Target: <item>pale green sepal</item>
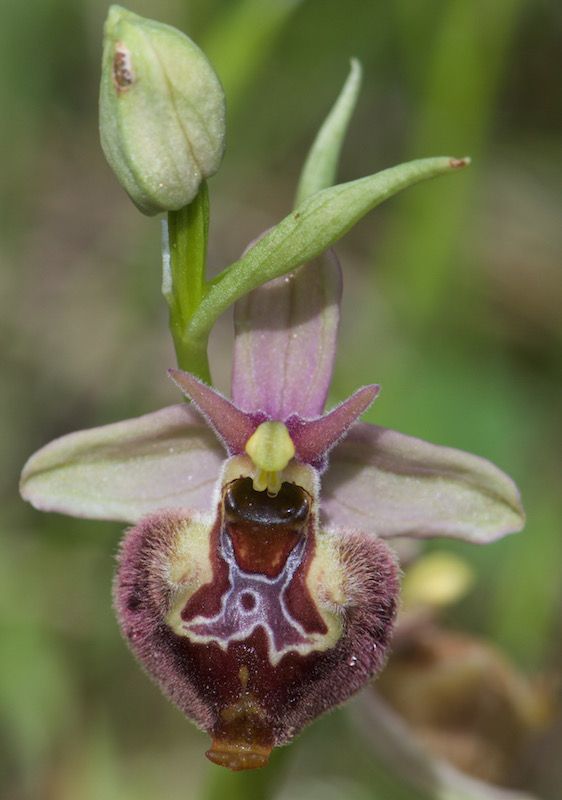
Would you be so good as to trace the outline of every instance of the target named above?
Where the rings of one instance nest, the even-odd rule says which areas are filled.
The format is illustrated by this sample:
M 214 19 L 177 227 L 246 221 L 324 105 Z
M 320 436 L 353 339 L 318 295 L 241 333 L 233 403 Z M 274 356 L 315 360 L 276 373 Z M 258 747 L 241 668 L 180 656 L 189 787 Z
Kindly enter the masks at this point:
M 188 328 L 188 333 L 192 341 L 205 341 L 216 319 L 240 297 L 266 282 L 288 272 L 318 256 L 339 239 L 370 210 L 401 190 L 422 180 L 456 171 L 470 162 L 467 158 L 438 157 L 411 161 L 385 170 L 373 175 L 316 192 L 262 237 L 241 257 L 212 281 Z
M 20 486 L 22 497 L 38 509 L 44 511 L 54 511 L 78 517 L 115 520 L 134 523 L 144 516 L 160 509 L 179 507 L 206 513 L 212 505 L 216 483 L 225 457 L 224 450 L 199 414 L 185 403 L 133 419 L 66 435 L 48 444 L 30 458 L 23 469 Z
M 362 75 L 362 69 L 360 63 L 357 59 L 352 59 L 350 71 L 343 87 L 334 105 L 319 131 L 306 159 L 300 178 L 295 201 L 295 206 L 299 206 L 310 196 L 317 192 L 334 184 L 341 150 L 352 114 L 355 108 L 361 85 Z
M 486 544 L 524 528 L 525 516 L 518 488 L 510 477 L 487 459 L 453 448 L 436 445 L 380 426 L 357 422 L 330 454 L 330 467 L 323 479 L 322 515 L 328 527 L 366 530 L 382 538 L 404 536 L 416 538 L 446 537 L 464 540 L 476 544 Z
M 111 6 L 106 23 L 100 92 L 100 132 L 102 146 L 107 159 L 122 185 L 142 212 L 151 215 L 164 211 L 177 210 L 191 202 L 197 193 L 201 181 L 216 172 L 222 159 L 225 133 L 225 102 L 222 87 L 206 56 L 187 36 L 170 26 L 141 17 L 118 6 Z

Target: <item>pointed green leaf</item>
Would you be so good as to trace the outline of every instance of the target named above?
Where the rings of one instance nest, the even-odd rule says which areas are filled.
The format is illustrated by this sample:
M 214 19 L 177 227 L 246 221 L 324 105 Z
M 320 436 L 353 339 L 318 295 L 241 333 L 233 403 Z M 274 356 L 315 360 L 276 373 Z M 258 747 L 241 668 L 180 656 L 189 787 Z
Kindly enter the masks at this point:
M 422 180 L 455 171 L 467 165 L 470 159 L 438 157 L 407 162 L 367 177 L 325 189 L 313 195 L 261 238 L 238 260 L 225 270 L 209 284 L 206 294 L 187 329 L 188 336 L 194 341 L 205 341 L 214 322 L 232 303 L 261 284 L 288 272 L 319 255 L 339 239 L 370 210 L 401 190 Z
M 302 171 L 297 191 L 295 206 L 299 206 L 309 197 L 315 193 L 334 184 L 336 177 L 338 163 L 341 150 L 351 117 L 355 108 L 361 85 L 362 73 L 360 62 L 356 59 L 352 59 L 350 72 L 340 93 L 334 105 L 319 131 L 306 160 Z

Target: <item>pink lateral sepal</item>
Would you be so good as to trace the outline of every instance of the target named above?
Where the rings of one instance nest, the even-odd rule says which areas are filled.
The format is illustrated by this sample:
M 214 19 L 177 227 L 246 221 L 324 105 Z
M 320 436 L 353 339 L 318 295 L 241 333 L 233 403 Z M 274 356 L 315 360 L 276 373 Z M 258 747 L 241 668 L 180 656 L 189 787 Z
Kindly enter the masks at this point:
M 298 460 L 309 464 L 323 471 L 327 464 L 327 454 L 342 438 L 349 429 L 374 401 L 380 390 L 379 385 L 369 385 L 361 388 L 331 411 L 321 417 L 311 420 L 305 420 L 295 415 L 289 417 L 286 421 L 289 432 L 294 443 Z
M 191 400 L 213 429 L 228 451 L 230 456 L 244 452 L 245 444 L 261 422 L 268 418 L 265 414 L 244 412 L 218 392 L 201 381 L 191 374 L 177 369 L 169 369 L 168 374 L 184 394 Z

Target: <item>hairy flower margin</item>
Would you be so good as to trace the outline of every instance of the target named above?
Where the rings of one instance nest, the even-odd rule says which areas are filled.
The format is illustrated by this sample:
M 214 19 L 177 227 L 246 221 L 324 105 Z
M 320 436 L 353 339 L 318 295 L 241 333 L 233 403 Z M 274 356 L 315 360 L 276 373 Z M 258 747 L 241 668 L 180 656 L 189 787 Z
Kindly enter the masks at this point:
M 334 363 L 341 294 L 341 270 L 329 248 L 371 209 L 407 185 L 465 167 L 470 159 L 442 157 L 412 161 L 348 183 L 335 185 L 338 157 L 361 82 L 361 66 L 353 59 L 347 81 L 312 146 L 298 185 L 296 209 L 249 247 L 242 257 L 209 282 L 205 275 L 209 212 L 205 176 L 213 174 L 222 156 L 224 115 L 222 92 L 201 51 L 175 30 L 112 6 L 107 23 L 100 105 L 102 143 L 110 164 L 138 207 L 149 215 L 166 209 L 163 286 L 178 363 L 197 374 L 170 369 L 171 377 L 192 403 L 172 406 L 134 419 L 62 437 L 41 449 L 24 466 L 21 495 L 40 510 L 133 523 L 122 543 L 114 589 L 115 608 L 125 637 L 136 657 L 171 700 L 213 738 L 208 758 L 233 770 L 264 766 L 273 747 L 286 743 L 315 717 L 350 697 L 384 666 L 396 614 L 399 578 L 396 554 L 384 540 L 408 537 L 450 536 L 482 544 L 521 528 L 524 517 L 516 487 L 506 475 L 484 459 L 357 421 L 378 395 L 379 386 L 364 386 L 330 412 L 323 413 Z M 200 380 L 208 377 L 207 340 L 215 320 L 235 301 L 235 339 L 231 401 Z M 387 744 L 394 742 L 404 751 L 404 739 L 379 713 Z M 214 89 L 211 105 L 201 102 L 201 84 Z M 169 126 L 161 111 L 176 132 L 177 147 L 169 147 Z M 211 114 L 211 132 L 198 124 Z M 181 159 L 197 155 L 195 169 Z M 190 86 L 193 65 L 201 78 Z
M 36 508 L 90 518 L 118 520 L 133 524 L 122 544 L 114 596 L 120 624 L 133 652 L 169 698 L 213 738 L 210 759 L 235 770 L 263 766 L 273 746 L 284 744 L 316 716 L 351 696 L 384 666 L 398 602 L 398 571 L 396 557 L 385 541 L 400 537 L 451 537 L 484 544 L 521 528 L 524 518 L 517 487 L 501 470 L 482 458 L 357 421 L 377 396 L 378 386 L 365 386 L 329 413 L 323 413 L 334 362 L 341 292 L 341 271 L 334 254 L 330 253 L 249 293 L 236 303 L 232 402 L 187 372 L 169 370 L 173 379 L 193 403 L 168 407 L 138 418 L 64 436 L 32 455 L 22 474 L 21 492 Z

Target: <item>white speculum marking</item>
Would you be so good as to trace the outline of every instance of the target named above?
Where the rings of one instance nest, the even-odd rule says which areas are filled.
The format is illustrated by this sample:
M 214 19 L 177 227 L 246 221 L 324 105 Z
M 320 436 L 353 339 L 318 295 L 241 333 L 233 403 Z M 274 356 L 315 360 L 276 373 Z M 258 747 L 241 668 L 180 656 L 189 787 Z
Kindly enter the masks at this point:
M 200 615 L 187 622 L 182 623 L 183 631 L 192 641 L 203 643 L 215 642 L 226 651 L 230 642 L 244 640 L 260 627 L 265 631 L 268 642 L 269 661 L 275 666 L 285 654 L 291 651 L 306 654 L 313 650 L 322 650 L 323 634 L 308 634 L 289 612 L 284 601 L 284 594 L 302 560 L 306 540 L 301 540 L 289 555 L 282 571 L 274 579 L 260 574 L 243 572 L 237 564 L 232 544 L 224 529 L 221 534 L 221 555 L 229 568 L 229 588 L 222 597 L 220 611 L 212 618 Z

